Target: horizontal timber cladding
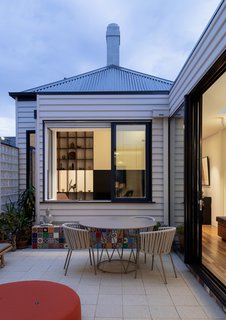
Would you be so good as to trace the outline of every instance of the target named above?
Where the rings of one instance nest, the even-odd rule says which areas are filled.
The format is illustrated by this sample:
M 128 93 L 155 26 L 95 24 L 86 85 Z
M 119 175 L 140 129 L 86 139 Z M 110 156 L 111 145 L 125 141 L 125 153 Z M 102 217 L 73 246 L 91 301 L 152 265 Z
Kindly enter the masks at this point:
M 171 221 L 172 225 L 177 225 L 184 222 L 184 138 L 183 119 L 179 120 L 175 123 L 171 123 L 173 130 L 174 134 L 171 138 L 170 143 L 171 147 L 170 176 L 171 176 L 170 181 L 170 197 L 171 195 L 170 201 Z
M 152 118 L 152 112 L 158 110 L 162 115 L 168 108 L 168 100 L 167 96 L 158 96 L 152 97 L 139 97 L 124 99 L 115 96 L 109 97 L 94 97 L 94 102 L 86 96 L 82 97 L 74 96 L 38 96 L 38 110 L 37 115 L 39 140 L 38 144 L 39 148 L 39 170 L 38 174 L 39 180 L 39 201 L 40 199 L 39 211 L 40 215 L 39 220 L 41 221 L 47 207 L 50 209 L 55 221 L 59 222 L 76 220 L 79 216 L 88 215 L 150 215 L 155 216 L 158 221 L 164 222 L 164 193 L 163 189 L 164 185 L 163 162 L 164 157 L 163 136 L 163 126 L 164 118 Z M 43 181 L 43 172 L 44 168 L 43 157 L 43 123 L 47 120 L 51 121 L 51 125 L 55 122 L 60 126 L 70 121 L 70 126 L 78 120 L 87 121 L 93 120 L 96 122 L 103 120 L 106 122 L 116 120 L 122 121 L 129 120 L 133 121 L 140 120 L 150 121 L 152 119 L 152 169 L 153 181 L 152 185 L 153 203 L 129 203 L 123 204 L 107 202 L 94 202 L 90 203 L 72 202 L 43 201 L 44 186 Z M 61 109 L 56 110 L 54 106 L 58 106 L 60 100 Z
M 17 117 L 16 126 L 17 147 L 19 148 L 19 189 L 23 191 L 26 187 L 26 169 L 27 165 L 26 160 L 27 162 L 26 153 L 26 138 L 27 140 L 26 132 L 30 130 L 35 130 L 36 126 L 36 122 L 34 118 L 34 110 L 36 110 L 36 105 L 37 107 L 36 101 L 16 101 L 16 119 Z
M 225 20 L 226 2 L 222 2 L 222 3 L 212 20 L 207 27 L 185 64 L 178 76 L 170 92 L 169 97 L 170 114 L 173 114 L 179 107 L 183 101 L 185 95 L 190 93 L 193 89 L 203 77 L 210 68 L 217 60 L 222 54 L 225 50 Z
M 85 96 L 53 96 L 43 96 L 39 95 L 39 107 L 40 119 L 51 120 L 81 120 L 85 119 L 90 120 L 121 120 L 129 119 L 133 120 L 142 119 L 146 120 L 151 118 L 154 111 L 164 115 L 168 115 L 168 95 L 157 95 L 133 96 L 132 98 L 127 96 L 123 97 L 115 96 L 93 96 L 93 98 Z
M 48 207 L 55 222 L 61 223 L 67 221 L 78 221 L 80 217 L 87 216 L 107 216 L 105 215 L 126 216 L 151 215 L 155 217 L 157 221 L 163 222 L 163 204 L 134 204 L 100 203 L 86 203 L 58 203 L 40 203 L 40 221 L 43 221 L 43 217 L 45 213 L 46 208 Z

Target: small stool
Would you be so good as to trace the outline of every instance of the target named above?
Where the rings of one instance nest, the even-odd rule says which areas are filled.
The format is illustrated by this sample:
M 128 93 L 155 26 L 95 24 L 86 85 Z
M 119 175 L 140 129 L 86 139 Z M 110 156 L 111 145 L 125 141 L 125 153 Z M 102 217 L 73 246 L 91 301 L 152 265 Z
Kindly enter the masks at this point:
M 81 320 L 81 308 L 80 299 L 76 292 L 70 288 L 62 284 L 48 281 L 22 281 L 18 282 L 8 283 L 0 285 L 0 309 L 1 319 L 34 320 L 46 319 L 51 320 Z
M 8 243 L 0 243 L 0 267 L 4 267 L 5 263 L 4 256 L 5 253 L 11 250 L 12 250 L 12 244 Z

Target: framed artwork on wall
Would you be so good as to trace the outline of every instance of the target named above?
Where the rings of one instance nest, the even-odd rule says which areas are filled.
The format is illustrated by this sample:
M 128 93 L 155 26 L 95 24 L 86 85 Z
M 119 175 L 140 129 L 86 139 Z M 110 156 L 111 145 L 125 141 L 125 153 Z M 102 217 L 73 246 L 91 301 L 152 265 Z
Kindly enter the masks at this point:
M 208 156 L 202 158 L 202 185 L 205 186 L 210 186 L 210 175 L 209 164 L 209 160 Z

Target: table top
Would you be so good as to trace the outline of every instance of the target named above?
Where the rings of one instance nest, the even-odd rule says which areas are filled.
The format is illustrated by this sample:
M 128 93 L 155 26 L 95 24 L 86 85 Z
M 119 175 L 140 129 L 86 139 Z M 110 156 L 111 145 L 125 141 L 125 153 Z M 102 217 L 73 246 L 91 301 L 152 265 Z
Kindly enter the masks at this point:
M 141 229 L 150 227 L 155 225 L 156 223 L 157 222 L 153 221 L 147 217 L 148 218 L 142 217 L 128 217 L 110 216 L 108 217 L 104 216 L 98 217 L 86 217 L 79 219 L 79 223 L 84 226 L 87 227 L 101 229 Z
M 48 281 L 31 280 L 33 281 L 23 281 L 8 283 L 0 285 L 0 293 L 1 319 L 34 320 L 47 319 L 62 320 L 81 319 L 81 308 L 79 296 L 70 288 L 62 284 Z

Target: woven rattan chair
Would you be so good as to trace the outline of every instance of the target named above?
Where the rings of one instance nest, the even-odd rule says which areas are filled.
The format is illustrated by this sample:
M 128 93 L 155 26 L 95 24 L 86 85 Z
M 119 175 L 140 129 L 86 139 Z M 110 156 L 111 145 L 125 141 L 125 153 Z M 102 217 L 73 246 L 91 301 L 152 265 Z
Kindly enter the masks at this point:
M 73 251 L 76 250 L 89 249 L 89 252 L 90 264 L 91 266 L 93 261 L 95 275 L 96 273 L 96 269 L 94 253 L 92 246 L 91 248 L 90 239 L 90 235 L 89 231 L 85 229 L 79 228 L 79 226 L 72 223 L 65 223 L 64 225 L 63 223 L 63 228 L 65 239 L 68 245 L 68 251 L 65 262 L 64 266 L 65 272 L 65 276 L 66 276 L 71 257 Z M 91 255 L 91 251 L 92 253 L 92 258 Z
M 176 228 L 174 227 L 162 227 L 157 231 L 140 232 L 140 251 L 146 254 L 150 254 L 152 257 L 152 262 L 151 269 L 153 270 L 154 257 L 155 255 L 159 255 L 165 284 L 167 283 L 166 278 L 165 271 L 162 258 L 163 255 L 169 254 L 170 258 L 173 268 L 175 276 L 176 278 L 177 276 L 176 271 L 173 260 L 171 254 L 171 250 L 174 237 L 176 232 Z
M 154 222 L 156 221 L 154 217 L 150 216 L 143 215 L 145 216 L 141 215 L 143 216 L 135 216 L 134 218 L 138 219 L 141 218 L 146 218 Z M 150 228 L 149 226 L 147 230 L 142 230 L 145 231 L 153 231 L 154 226 L 151 226 Z M 146 254 L 144 251 L 144 261 L 146 264 Z

